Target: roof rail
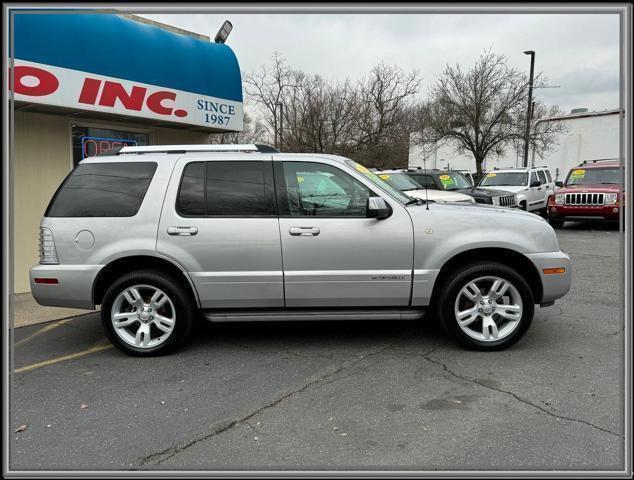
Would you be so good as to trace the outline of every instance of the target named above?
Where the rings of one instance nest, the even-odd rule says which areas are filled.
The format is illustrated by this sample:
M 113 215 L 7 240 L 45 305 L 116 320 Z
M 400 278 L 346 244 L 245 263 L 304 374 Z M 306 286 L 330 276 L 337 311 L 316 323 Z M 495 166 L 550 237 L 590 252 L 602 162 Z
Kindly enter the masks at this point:
M 277 149 L 267 145 L 251 144 L 206 144 L 202 145 L 164 145 L 142 146 L 123 146 L 117 153 L 118 155 L 123 154 L 160 153 L 177 153 L 200 152 L 248 152 L 271 153 L 280 153 Z
M 618 162 L 621 160 L 618 158 L 615 158 L 611 159 L 604 159 L 586 160 L 582 161 L 582 162 L 579 166 L 588 164 L 592 163 L 603 162 Z

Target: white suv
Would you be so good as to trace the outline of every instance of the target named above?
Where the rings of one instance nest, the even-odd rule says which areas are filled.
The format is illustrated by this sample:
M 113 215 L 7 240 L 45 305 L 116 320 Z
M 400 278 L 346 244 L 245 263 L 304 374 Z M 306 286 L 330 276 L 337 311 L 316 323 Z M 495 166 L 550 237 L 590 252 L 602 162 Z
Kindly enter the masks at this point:
M 516 194 L 517 198 L 517 205 L 525 211 L 546 212 L 548 197 L 554 193 L 555 185 L 551 174 L 547 167 L 541 166 L 542 167 L 522 168 L 494 169 L 490 171 L 480 180 L 479 187 L 486 189 L 504 190 Z

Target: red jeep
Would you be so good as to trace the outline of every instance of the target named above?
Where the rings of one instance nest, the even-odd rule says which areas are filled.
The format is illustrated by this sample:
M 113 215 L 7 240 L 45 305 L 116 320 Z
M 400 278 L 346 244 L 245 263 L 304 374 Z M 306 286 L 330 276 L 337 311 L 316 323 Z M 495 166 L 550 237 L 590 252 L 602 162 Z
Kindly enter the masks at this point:
M 619 210 L 623 206 L 622 189 L 622 177 L 621 168 L 618 160 L 595 160 L 591 161 L 585 161 L 570 171 L 567 176 L 565 182 L 557 181 L 555 186 L 560 187 L 548 198 L 548 216 L 550 224 L 555 228 L 562 227 L 565 220 L 592 220 L 619 221 Z

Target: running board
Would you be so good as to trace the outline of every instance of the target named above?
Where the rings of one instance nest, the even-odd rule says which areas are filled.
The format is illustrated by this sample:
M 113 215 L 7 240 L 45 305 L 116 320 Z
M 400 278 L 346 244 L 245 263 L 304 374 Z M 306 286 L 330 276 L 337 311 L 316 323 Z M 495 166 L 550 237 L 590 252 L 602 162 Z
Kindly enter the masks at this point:
M 314 321 L 337 320 L 418 320 L 424 316 L 425 311 L 418 309 L 376 309 L 363 309 L 321 310 L 317 309 L 261 310 L 212 311 L 208 310 L 203 312 L 205 319 L 211 322 L 244 322 L 277 321 Z

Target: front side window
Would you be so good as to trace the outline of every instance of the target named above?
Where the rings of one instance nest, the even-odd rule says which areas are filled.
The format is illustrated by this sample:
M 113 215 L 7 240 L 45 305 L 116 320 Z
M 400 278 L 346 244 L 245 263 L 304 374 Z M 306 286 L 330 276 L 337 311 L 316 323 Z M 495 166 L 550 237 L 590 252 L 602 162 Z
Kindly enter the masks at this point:
M 530 176 L 530 185 L 531 185 L 535 182 L 539 182 L 536 172 L 532 172 Z
M 88 163 L 79 165 L 72 171 L 56 193 L 48 207 L 45 216 L 50 217 L 130 217 L 136 215 L 144 198 L 157 166 L 155 162 L 109 162 L 107 163 Z
M 413 200 L 408 196 L 381 179 L 373 172 L 364 166 L 352 160 L 348 159 L 344 162 L 349 166 L 353 168 L 378 187 L 389 194 L 401 203 L 405 205 L 410 204 Z
M 501 173 L 495 172 L 489 172 L 484 176 L 480 182 L 479 186 L 522 186 L 528 184 L 528 172 L 505 172 Z
M 298 217 L 311 216 L 336 217 L 343 216 L 366 217 L 367 202 L 371 191 L 365 186 L 346 173 L 330 165 L 308 162 L 283 162 L 282 169 L 285 185 L 280 194 L 280 213 Z
M 228 216 L 232 217 L 259 216 L 277 216 L 273 191 L 272 168 L 270 162 L 266 163 L 261 161 L 214 161 L 212 162 L 194 162 L 187 164 L 183 172 L 176 204 L 177 212 L 183 216 Z

